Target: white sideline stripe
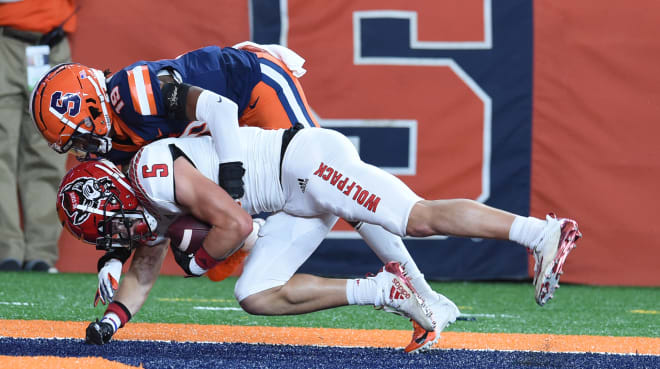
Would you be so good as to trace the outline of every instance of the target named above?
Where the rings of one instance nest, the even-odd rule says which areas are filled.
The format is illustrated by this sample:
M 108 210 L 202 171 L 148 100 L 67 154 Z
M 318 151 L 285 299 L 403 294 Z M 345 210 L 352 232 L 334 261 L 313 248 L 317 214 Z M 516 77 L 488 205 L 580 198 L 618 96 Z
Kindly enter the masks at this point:
M 192 309 L 199 310 L 219 311 L 243 311 L 243 309 L 242 308 L 230 307 L 214 307 L 200 306 L 196 306 Z
M 518 319 L 521 317 L 512 315 L 504 314 L 465 314 L 461 313 L 460 316 L 463 317 L 472 317 L 493 318 L 507 318 Z
M 179 249 L 183 251 L 188 249 L 191 240 L 192 234 L 192 230 L 190 229 L 185 229 L 183 233 L 182 240 L 179 246 Z
M 22 302 L 8 302 L 0 301 L 0 305 L 6 305 L 23 306 L 33 306 L 33 304 L 32 303 Z

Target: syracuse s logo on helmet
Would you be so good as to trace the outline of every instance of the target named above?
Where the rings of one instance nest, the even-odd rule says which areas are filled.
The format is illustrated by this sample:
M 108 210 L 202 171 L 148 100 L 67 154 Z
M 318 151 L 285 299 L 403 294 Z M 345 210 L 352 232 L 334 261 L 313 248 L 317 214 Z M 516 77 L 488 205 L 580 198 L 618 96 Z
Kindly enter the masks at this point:
M 116 202 L 116 198 L 110 189 L 114 188 L 112 181 L 109 177 L 105 177 L 98 179 L 91 177 L 81 177 L 66 185 L 60 193 L 60 201 L 62 208 L 71 221 L 73 225 L 79 225 L 85 222 L 92 213 L 102 214 L 102 201 L 107 201 Z
M 62 96 L 62 91 L 57 91 L 52 94 L 50 103 L 50 107 L 55 110 L 60 114 L 63 115 L 68 112 L 69 116 L 73 117 L 77 115 L 80 111 L 81 99 L 79 95 L 74 93 L 67 93 Z

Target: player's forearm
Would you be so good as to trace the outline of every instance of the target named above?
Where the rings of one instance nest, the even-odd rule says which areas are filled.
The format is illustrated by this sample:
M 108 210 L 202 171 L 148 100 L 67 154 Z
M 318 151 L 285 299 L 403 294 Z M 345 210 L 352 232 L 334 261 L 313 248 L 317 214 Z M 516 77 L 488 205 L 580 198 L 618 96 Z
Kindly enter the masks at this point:
M 119 301 L 134 315 L 138 312 L 146 300 L 151 289 L 157 278 L 165 256 L 167 252 L 167 248 L 165 242 L 151 247 L 141 246 L 136 251 L 128 271 L 124 277 L 115 296 L 115 301 Z

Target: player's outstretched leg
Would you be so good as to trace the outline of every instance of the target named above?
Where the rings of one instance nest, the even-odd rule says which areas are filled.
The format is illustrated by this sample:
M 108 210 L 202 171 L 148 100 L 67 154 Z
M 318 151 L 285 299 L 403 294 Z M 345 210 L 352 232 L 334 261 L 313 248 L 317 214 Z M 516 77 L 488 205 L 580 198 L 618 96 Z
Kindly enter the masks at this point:
M 558 219 L 552 214 L 548 215 L 545 221 L 534 217 L 523 217 L 467 199 L 455 199 L 451 200 L 422 200 L 415 204 L 410 214 L 407 226 L 407 234 L 420 237 L 441 234 L 466 237 L 490 238 L 514 241 L 524 246 L 533 253 L 536 263 L 534 277 L 536 303 L 542 306 L 551 298 L 558 285 L 564 262 L 568 254 L 575 246 L 576 241 L 581 237 L 577 223 L 573 220 L 564 218 Z
M 559 287 L 559 279 L 563 272 L 563 266 L 569 252 L 576 247 L 576 242 L 582 235 L 578 228 L 578 224 L 574 220 L 563 218 L 557 219 L 554 214 L 549 214 L 545 217 L 547 223 L 540 237 L 533 248 L 532 252 L 534 256 L 535 263 L 534 272 L 535 298 L 537 303 L 542 306 L 550 299 L 552 299 L 555 289 Z

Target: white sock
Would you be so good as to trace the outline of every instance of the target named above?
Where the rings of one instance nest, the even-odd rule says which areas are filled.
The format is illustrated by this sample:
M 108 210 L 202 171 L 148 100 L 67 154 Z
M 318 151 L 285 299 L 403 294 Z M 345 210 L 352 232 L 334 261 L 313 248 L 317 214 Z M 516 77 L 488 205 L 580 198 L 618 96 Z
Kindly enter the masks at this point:
M 356 228 L 357 231 L 381 261 L 385 264 L 391 261 L 397 261 L 402 265 L 413 286 L 421 297 L 428 302 L 436 300 L 436 295 L 429 285 L 408 251 L 400 237 L 387 231 L 383 227 L 366 223 L 360 223 Z
M 109 323 L 113 328 L 113 331 L 116 332 L 120 326 L 121 325 L 121 321 L 119 317 L 114 313 L 110 312 L 111 313 L 107 313 L 102 319 L 101 322 Z
M 372 279 L 348 279 L 346 287 L 346 294 L 349 305 L 369 305 L 382 306 L 382 299 L 381 295 L 378 291 L 376 281 Z
M 546 221 L 533 217 L 526 217 L 516 216 L 509 232 L 509 239 L 518 243 L 530 249 L 533 249 L 535 240 L 537 240 L 542 233 L 546 225 Z

